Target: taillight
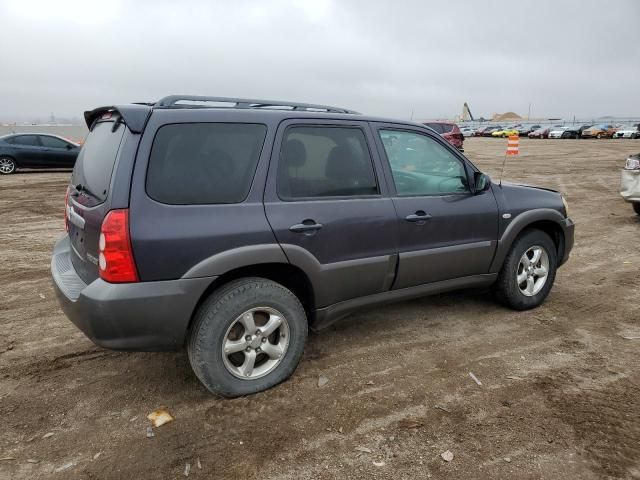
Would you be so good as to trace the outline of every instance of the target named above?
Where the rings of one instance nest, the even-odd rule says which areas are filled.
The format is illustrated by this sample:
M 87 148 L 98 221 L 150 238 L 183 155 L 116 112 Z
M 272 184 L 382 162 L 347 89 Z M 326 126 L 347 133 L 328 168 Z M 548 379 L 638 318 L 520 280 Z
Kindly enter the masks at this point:
M 103 221 L 99 241 L 99 269 L 100 277 L 104 280 L 111 283 L 118 283 L 137 282 L 139 281 L 133 256 L 129 231 L 129 215 L 128 209 L 118 209 L 109 211 Z
M 64 216 L 65 228 L 66 232 L 69 232 L 69 214 L 68 209 L 69 209 L 68 205 L 69 195 L 69 187 L 67 187 L 65 197 L 65 207 Z

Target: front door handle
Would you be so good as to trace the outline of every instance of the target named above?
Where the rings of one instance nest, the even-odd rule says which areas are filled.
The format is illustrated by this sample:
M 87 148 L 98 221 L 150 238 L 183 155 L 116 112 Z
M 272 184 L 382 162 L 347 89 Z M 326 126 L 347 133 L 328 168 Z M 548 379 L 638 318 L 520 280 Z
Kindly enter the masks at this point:
M 413 214 L 407 215 L 405 218 L 406 221 L 413 222 L 424 222 L 432 218 L 433 217 L 429 214 L 428 214 L 422 210 L 418 210 Z
M 317 231 L 323 227 L 323 225 L 312 220 L 306 220 L 302 223 L 293 225 L 288 229 L 292 232 L 299 233 L 305 233 Z

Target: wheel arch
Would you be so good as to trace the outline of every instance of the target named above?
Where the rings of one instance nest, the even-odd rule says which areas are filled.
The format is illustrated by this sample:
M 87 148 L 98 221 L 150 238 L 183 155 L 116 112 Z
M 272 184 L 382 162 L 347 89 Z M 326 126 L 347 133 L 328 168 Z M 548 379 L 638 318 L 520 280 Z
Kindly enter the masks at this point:
M 499 271 L 506 257 L 514 242 L 527 230 L 536 229 L 547 233 L 555 244 L 558 262 L 559 262 L 565 257 L 566 242 L 565 233 L 561 223 L 563 219 L 562 215 L 558 211 L 550 209 L 541 209 L 526 212 L 515 218 L 512 222 L 505 230 L 501 238 L 499 239 L 496 254 L 490 268 L 490 272 L 494 273 Z
M 292 291 L 300 301 L 306 312 L 309 326 L 313 324 L 316 309 L 314 289 L 310 279 L 302 269 L 289 263 L 274 262 L 276 263 L 263 263 L 247 265 L 232 269 L 216 277 L 204 291 L 194 306 L 187 328 L 187 334 L 184 341 L 188 341 L 190 331 L 192 327 L 194 318 L 196 313 L 204 301 L 215 291 L 234 280 L 247 277 L 259 277 L 271 280 L 280 284 Z

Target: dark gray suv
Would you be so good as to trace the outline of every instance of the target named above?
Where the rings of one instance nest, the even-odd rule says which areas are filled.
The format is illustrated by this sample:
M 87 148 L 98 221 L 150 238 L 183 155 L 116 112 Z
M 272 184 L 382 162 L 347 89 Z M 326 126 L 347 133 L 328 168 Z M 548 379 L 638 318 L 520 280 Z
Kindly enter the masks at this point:
M 505 184 L 498 186 L 434 131 L 420 124 L 368 117 L 342 108 L 272 101 L 171 95 L 154 104 L 136 104 L 98 108 L 84 114 L 90 132 L 79 155 L 67 193 L 65 218 L 68 232 L 55 246 L 51 269 L 59 300 L 67 316 L 95 343 L 108 348 L 134 350 L 187 349 L 194 372 L 210 391 L 226 396 L 247 395 L 273 386 L 291 376 L 302 355 L 309 328 L 320 328 L 360 308 L 466 287 L 491 286 L 500 302 L 520 311 L 541 305 L 551 289 L 557 268 L 567 260 L 574 239 L 574 227 L 560 193 L 546 189 Z

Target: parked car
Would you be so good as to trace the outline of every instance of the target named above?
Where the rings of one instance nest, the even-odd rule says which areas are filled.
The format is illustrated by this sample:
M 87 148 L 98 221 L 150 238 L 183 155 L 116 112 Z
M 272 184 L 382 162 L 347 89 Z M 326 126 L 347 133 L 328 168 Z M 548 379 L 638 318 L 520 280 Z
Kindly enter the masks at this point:
M 617 130 L 613 136 L 613 138 L 632 138 L 630 139 L 640 138 L 640 125 L 636 124 L 637 125 L 626 125 L 621 127 Z
M 528 134 L 542 127 L 541 125 L 524 125 L 518 128 L 517 128 L 519 136 L 528 136 Z
M 20 168 L 73 168 L 80 149 L 78 145 L 63 138 L 55 135 L 34 133 L 20 133 L 7 135 L 0 137 L 0 174 L 13 174 Z
M 464 127 L 460 128 L 460 130 L 464 137 L 470 137 L 474 136 L 475 132 L 475 129 L 467 126 L 468 127 Z
M 565 126 L 560 127 L 554 127 L 549 131 L 548 138 L 553 139 L 575 139 L 580 138 L 580 133 L 577 127 Z
M 552 127 L 547 126 L 544 126 L 528 134 L 529 139 L 530 138 L 536 138 L 540 139 L 544 138 L 548 138 L 550 130 L 551 132 Z
M 67 232 L 55 245 L 50 267 L 57 296 L 66 315 L 96 344 L 113 349 L 139 350 L 186 349 L 195 374 L 210 391 L 229 397 L 251 394 L 271 387 L 291 376 L 301 358 L 309 328 L 318 329 L 358 309 L 465 287 L 491 286 L 500 302 L 516 310 L 535 308 L 545 300 L 553 284 L 557 268 L 566 262 L 574 242 L 574 227 L 561 194 L 548 189 L 504 183 L 498 186 L 432 129 L 413 123 L 372 118 L 341 108 L 296 103 L 211 97 L 169 96 L 152 105 L 137 104 L 100 108 L 84 113 L 89 132 L 67 189 L 65 216 Z
M 629 156 L 622 171 L 621 186 L 621 195 L 625 201 L 631 203 L 636 214 L 640 215 L 640 153 Z
M 493 131 L 491 134 L 492 137 L 506 137 L 515 135 L 519 135 L 519 134 L 518 130 L 512 127 L 507 128 Z
M 491 137 L 493 133 L 493 132 L 498 131 L 503 129 L 505 127 L 499 126 L 491 126 L 493 127 L 489 127 L 483 130 L 482 135 L 484 137 Z
M 459 128 L 455 123 L 439 122 L 427 122 L 423 124 L 431 128 L 441 135 L 452 145 L 459 150 L 463 151 L 464 136 L 461 132 Z
M 474 137 L 475 136 L 483 136 L 484 131 L 490 128 L 494 128 L 493 126 L 489 125 L 485 125 L 478 127 L 475 131 Z
M 582 138 L 598 138 L 596 139 L 605 138 L 612 138 L 616 130 L 614 126 L 610 124 L 599 124 L 588 128 L 582 131 Z

